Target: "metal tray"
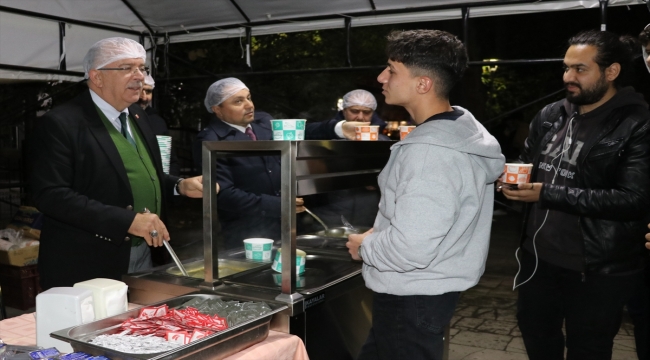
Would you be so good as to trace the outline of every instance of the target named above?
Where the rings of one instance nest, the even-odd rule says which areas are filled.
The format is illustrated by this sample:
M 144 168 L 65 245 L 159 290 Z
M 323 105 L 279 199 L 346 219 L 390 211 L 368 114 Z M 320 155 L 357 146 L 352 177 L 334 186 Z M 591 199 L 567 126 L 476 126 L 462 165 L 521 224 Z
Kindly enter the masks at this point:
M 268 266 L 269 262 L 240 261 L 227 259 L 219 259 L 219 277 L 224 277 L 262 266 Z M 204 259 L 193 261 L 183 264 L 190 277 L 202 279 L 205 277 L 204 266 Z M 177 276 L 183 276 L 180 270 L 177 266 L 171 266 L 165 270 L 166 273 Z
M 289 308 L 285 305 L 266 302 L 271 307 L 272 312 L 264 316 L 238 325 L 197 340 L 164 353 L 144 354 L 134 354 L 121 352 L 89 343 L 90 340 L 100 335 L 117 333 L 121 323 L 127 319 L 137 317 L 140 308 L 133 309 L 124 313 L 85 324 L 57 331 L 50 334 L 53 338 L 70 343 L 74 351 L 81 351 L 95 356 L 102 355 L 114 360 L 165 360 L 189 358 L 194 359 L 221 359 L 231 355 L 265 339 L 268 334 L 272 315 Z M 195 293 L 181 296 L 146 306 L 158 306 L 166 303 L 171 309 L 177 307 L 188 301 L 197 298 L 207 299 L 240 300 L 235 298 L 226 297 L 208 293 Z
M 305 272 L 296 277 L 296 283 L 297 291 L 302 294 L 311 294 L 325 288 L 361 273 L 362 263 L 347 258 L 335 257 L 322 254 L 309 254 L 308 251 L 306 259 Z M 233 275 L 221 279 L 226 284 L 233 284 L 244 285 L 274 290 L 279 290 L 281 284 L 282 274 L 274 271 L 269 267 Z

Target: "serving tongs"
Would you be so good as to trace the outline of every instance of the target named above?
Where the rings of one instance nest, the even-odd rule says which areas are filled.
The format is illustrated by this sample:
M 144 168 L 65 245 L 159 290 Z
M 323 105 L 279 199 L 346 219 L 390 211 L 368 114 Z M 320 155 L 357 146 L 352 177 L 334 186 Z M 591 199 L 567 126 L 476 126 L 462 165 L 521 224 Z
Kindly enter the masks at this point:
M 168 252 L 183 275 L 187 277 L 187 276 L 190 276 L 182 264 L 180 260 L 168 242 L 168 241 L 163 239 L 163 243 Z M 150 213 L 149 209 L 145 207 L 142 213 Z
M 163 243 L 166 248 L 170 254 L 175 263 L 183 275 L 187 277 L 189 275 L 178 257 L 170 245 L 167 240 L 163 240 Z

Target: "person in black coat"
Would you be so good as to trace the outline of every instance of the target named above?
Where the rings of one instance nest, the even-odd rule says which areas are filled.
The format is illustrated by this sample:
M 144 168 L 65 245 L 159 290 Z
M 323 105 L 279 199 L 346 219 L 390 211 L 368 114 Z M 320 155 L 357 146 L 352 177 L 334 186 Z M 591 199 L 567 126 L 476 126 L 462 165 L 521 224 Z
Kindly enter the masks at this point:
M 243 246 L 243 239 L 256 237 L 280 239 L 280 188 L 280 156 L 243 156 L 218 159 L 216 179 L 221 189 L 217 198 L 218 214 L 226 249 Z M 270 114 L 256 112 L 249 89 L 237 78 L 226 78 L 213 83 L 208 90 L 205 100 L 206 109 L 215 115 L 207 127 L 199 133 L 193 145 L 193 154 L 196 167 L 201 170 L 201 145 L 203 141 L 242 141 L 273 140 Z M 333 120 L 319 123 L 307 123 L 305 131 L 306 139 L 354 138 L 354 123 Z M 299 199 L 296 204 L 302 204 Z
M 186 196 L 202 197 L 201 177 L 184 179 L 164 174 L 161 165 L 161 156 L 146 113 L 137 104 L 146 70 L 145 66 L 146 52 L 139 43 L 127 38 L 110 38 L 101 40 L 91 47 L 84 59 L 84 66 L 89 88 L 71 101 L 53 109 L 35 122 L 30 160 L 32 167 L 30 183 L 35 206 L 45 215 L 40 241 L 38 268 L 42 290 L 60 286 L 69 287 L 78 282 L 96 278 L 107 278 L 119 280 L 128 272 L 134 241 L 143 240 L 145 252 L 151 246 L 159 247 L 170 237 L 163 221 L 165 204 L 174 191 Z M 153 203 L 150 213 L 138 206 L 138 201 Z M 126 169 L 135 169 L 137 173 L 147 175 L 136 179 Z M 141 201 L 143 192 L 149 194 Z

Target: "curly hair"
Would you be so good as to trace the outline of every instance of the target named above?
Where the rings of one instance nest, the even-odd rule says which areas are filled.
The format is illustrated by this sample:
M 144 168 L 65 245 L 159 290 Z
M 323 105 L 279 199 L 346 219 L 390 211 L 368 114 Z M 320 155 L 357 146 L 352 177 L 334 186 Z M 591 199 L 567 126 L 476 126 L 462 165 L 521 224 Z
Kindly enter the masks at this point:
M 436 94 L 441 98 L 448 99 L 451 89 L 462 77 L 467 68 L 468 58 L 465 46 L 456 36 L 447 32 L 438 30 L 411 30 L 407 31 L 393 31 L 387 37 L 386 53 L 390 60 L 403 63 L 415 76 L 429 76 L 434 80 Z

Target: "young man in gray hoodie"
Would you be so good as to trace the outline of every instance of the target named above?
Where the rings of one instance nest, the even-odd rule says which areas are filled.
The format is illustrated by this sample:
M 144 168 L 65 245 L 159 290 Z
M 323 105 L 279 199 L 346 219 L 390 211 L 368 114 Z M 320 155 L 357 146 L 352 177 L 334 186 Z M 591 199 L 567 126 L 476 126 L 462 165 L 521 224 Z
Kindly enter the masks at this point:
M 417 30 L 390 33 L 387 46 L 388 65 L 378 78 L 383 87 L 386 103 L 404 106 L 418 126 L 406 138 L 394 145 L 388 162 L 378 178 L 382 196 L 374 228 L 363 234 L 349 236 L 348 247 L 353 259 L 363 260 L 363 275 L 367 287 L 373 290 L 373 324 L 368 338 L 359 355 L 359 359 L 443 359 L 443 330 L 452 317 L 460 292 L 475 285 L 483 273 L 488 250 L 493 205 L 494 183 L 503 171 L 504 160 L 498 143 L 466 109 L 450 105 L 449 92 L 461 78 L 468 61 L 464 44 L 450 33 L 434 30 Z

